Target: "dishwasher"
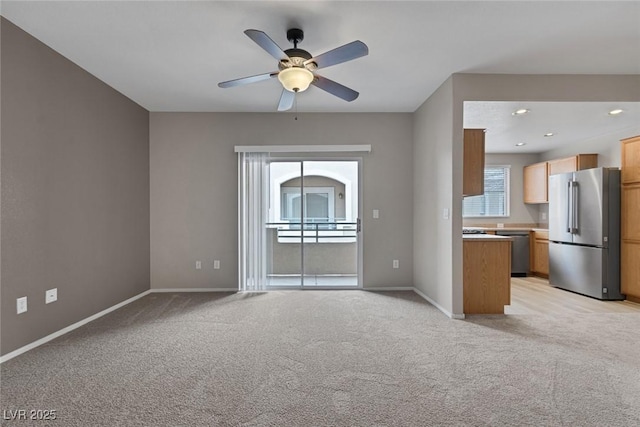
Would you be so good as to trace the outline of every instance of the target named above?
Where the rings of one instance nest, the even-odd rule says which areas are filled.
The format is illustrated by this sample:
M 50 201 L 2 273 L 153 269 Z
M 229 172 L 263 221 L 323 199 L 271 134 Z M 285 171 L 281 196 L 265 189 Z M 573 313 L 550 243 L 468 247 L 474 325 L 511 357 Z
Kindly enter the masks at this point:
M 507 236 L 512 238 L 511 253 L 511 277 L 526 277 L 529 270 L 530 249 L 529 240 L 529 231 L 496 231 L 496 235 Z

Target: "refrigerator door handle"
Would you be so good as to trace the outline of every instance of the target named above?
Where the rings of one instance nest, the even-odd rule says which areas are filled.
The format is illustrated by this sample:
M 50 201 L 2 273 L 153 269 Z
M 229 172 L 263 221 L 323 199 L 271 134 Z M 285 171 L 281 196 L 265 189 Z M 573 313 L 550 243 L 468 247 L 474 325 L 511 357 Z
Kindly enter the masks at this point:
M 578 234 L 579 230 L 579 187 L 577 181 L 573 181 L 573 194 L 572 198 L 573 204 L 573 234 Z
M 567 232 L 570 233 L 572 232 L 572 228 L 573 214 L 572 210 L 573 206 L 572 199 L 572 181 L 568 181 L 567 184 L 568 184 L 567 191 Z

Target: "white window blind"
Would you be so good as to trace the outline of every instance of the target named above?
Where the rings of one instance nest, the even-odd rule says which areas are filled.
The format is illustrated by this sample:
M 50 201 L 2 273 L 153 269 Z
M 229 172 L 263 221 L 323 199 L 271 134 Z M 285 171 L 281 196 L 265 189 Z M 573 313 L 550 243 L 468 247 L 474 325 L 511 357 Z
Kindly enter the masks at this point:
M 267 162 L 268 154 L 262 153 L 240 152 L 239 157 L 239 198 L 238 202 L 239 218 L 238 230 L 239 234 L 239 290 L 244 291 L 265 291 L 268 282 L 267 275 L 267 238 L 265 224 L 267 219 L 268 191 L 264 182 L 268 182 L 268 167 Z
M 510 166 L 486 166 L 484 172 L 484 194 L 479 196 L 464 197 L 463 202 L 463 217 L 509 217 L 509 196 Z

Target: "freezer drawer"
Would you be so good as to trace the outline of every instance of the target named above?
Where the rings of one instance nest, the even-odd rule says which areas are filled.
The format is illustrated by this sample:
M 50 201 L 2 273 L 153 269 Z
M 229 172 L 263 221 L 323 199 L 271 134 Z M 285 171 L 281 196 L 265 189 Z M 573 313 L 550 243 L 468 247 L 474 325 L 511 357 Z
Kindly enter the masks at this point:
M 620 292 L 619 269 L 619 261 L 611 259 L 609 249 L 549 242 L 549 281 L 552 286 L 600 299 L 607 300 L 619 300 L 624 299 Z

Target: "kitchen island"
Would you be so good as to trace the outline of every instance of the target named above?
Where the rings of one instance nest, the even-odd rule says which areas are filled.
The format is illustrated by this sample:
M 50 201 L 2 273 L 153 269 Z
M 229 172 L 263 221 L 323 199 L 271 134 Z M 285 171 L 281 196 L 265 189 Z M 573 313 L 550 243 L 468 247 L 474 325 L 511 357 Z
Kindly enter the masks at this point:
M 504 314 L 504 306 L 510 304 L 511 255 L 511 237 L 483 234 L 470 234 L 463 236 L 463 309 L 465 314 Z

